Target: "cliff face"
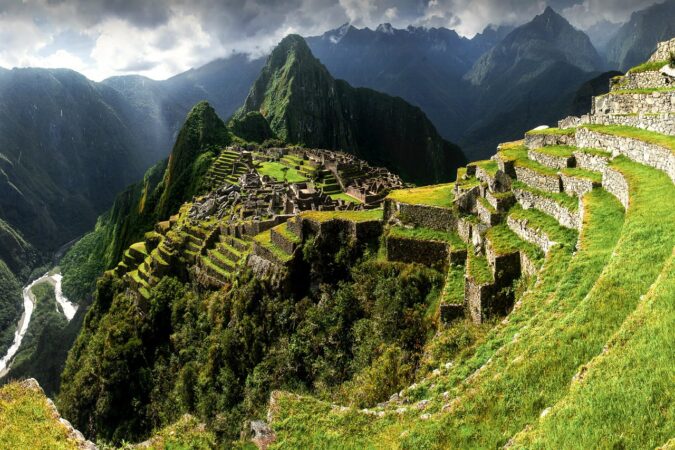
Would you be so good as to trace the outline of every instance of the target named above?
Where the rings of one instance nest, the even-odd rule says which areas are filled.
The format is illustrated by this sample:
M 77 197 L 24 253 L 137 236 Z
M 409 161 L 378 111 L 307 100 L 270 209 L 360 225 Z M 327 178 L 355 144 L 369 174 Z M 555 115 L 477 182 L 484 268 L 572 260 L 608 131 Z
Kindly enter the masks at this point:
M 349 151 L 375 164 L 386 166 L 410 181 L 425 183 L 452 179 L 456 167 L 465 159 L 459 149 L 441 138 L 422 111 L 400 99 L 366 89 L 355 89 L 345 82 L 333 79 L 324 66 L 314 58 L 305 41 L 300 36 L 289 36 L 283 40 L 270 56 L 258 79 L 253 86 L 243 106 L 235 116 L 236 121 L 251 112 L 261 112 L 277 137 L 290 143 L 299 143 L 309 146 Z

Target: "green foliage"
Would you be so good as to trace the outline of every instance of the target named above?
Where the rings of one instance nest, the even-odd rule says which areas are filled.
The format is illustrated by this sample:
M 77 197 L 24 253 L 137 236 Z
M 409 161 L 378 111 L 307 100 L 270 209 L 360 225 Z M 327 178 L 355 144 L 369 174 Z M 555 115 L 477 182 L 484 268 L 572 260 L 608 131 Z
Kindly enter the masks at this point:
M 653 62 L 646 62 L 632 68 L 628 70 L 628 73 L 640 73 L 650 71 L 657 71 L 661 69 L 665 65 L 669 63 L 668 61 L 657 61 Z
M 276 137 L 270 126 L 264 116 L 257 111 L 250 111 L 244 115 L 235 117 L 228 124 L 234 134 L 239 137 L 249 142 L 262 143 L 269 143 Z
M 191 413 L 215 432 L 220 443 L 238 439 L 243 419 L 262 415 L 271 389 L 291 389 L 363 404 L 384 399 L 410 382 L 433 322 L 425 315 L 429 304 L 434 302 L 443 279 L 436 271 L 420 267 L 374 261 L 368 248 L 355 245 L 345 233 L 338 239 L 312 238 L 303 250 L 310 271 L 294 286 L 293 295 L 276 290 L 246 272 L 233 281 L 238 288 L 198 295 L 175 279 L 165 278 L 153 289 L 144 305 L 127 296 L 118 279 L 109 274 L 99 281 L 96 297 L 63 374 L 64 384 L 58 399 L 60 410 L 88 434 L 112 442 L 143 439 L 149 432 L 175 422 L 183 413 Z
M 454 194 L 454 183 L 407 189 L 397 190 L 390 193 L 387 198 L 404 203 L 419 204 L 434 206 L 447 207 L 449 208 L 453 206 Z
M 69 438 L 67 428 L 55 418 L 44 394 L 38 390 L 29 389 L 18 383 L 11 383 L 0 388 L 0 440 L 3 447 L 9 449 L 23 449 L 32 448 L 36 449 L 73 450 L 79 447 Z

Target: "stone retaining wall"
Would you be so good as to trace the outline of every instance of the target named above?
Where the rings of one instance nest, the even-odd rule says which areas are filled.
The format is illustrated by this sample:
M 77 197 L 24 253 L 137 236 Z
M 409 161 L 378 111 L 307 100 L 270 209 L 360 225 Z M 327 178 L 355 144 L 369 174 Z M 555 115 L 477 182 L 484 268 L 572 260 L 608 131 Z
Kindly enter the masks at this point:
M 615 155 L 621 154 L 626 156 L 636 162 L 650 166 L 663 171 L 675 182 L 675 155 L 671 150 L 636 139 L 605 134 L 584 128 L 578 128 L 576 134 L 580 147 L 599 148 L 610 151 Z
M 573 135 L 550 134 L 542 133 L 526 133 L 524 142 L 527 148 L 534 149 L 548 146 L 563 145 L 576 146 L 575 136 Z
M 544 253 L 548 253 L 551 248 L 558 244 L 555 242 L 550 240 L 546 234 L 541 230 L 531 228 L 528 221 L 524 219 L 514 219 L 511 215 L 507 219 L 507 224 L 511 230 L 521 238 L 541 248 Z
M 640 94 L 636 93 L 626 94 L 608 94 L 594 97 L 592 108 L 592 115 L 625 114 L 634 114 L 641 113 L 658 114 L 675 112 L 675 92 L 660 92 L 658 91 L 647 94 Z
M 574 154 L 576 165 L 579 168 L 599 172 L 603 172 L 609 163 L 610 156 L 602 156 L 588 153 L 581 151 L 575 151 Z
M 524 251 L 519 252 L 521 272 L 522 276 L 533 276 L 537 274 L 539 270 L 538 266 L 537 266 Z
M 651 62 L 663 61 L 668 60 L 671 52 L 675 52 L 675 38 L 668 41 L 661 42 L 657 44 L 657 49 L 651 56 L 649 60 Z
M 573 157 L 563 157 L 551 155 L 546 153 L 535 150 L 530 149 L 528 152 L 528 158 L 541 164 L 548 167 L 559 169 L 570 167 L 574 167 L 574 161 Z
M 631 115 L 597 115 L 592 118 L 592 123 L 603 125 L 620 125 L 634 127 L 656 132 L 662 134 L 675 135 L 675 113 L 670 114 L 646 115 L 645 114 Z
M 491 206 L 500 212 L 504 212 L 508 210 L 512 206 L 515 204 L 515 199 L 513 195 L 503 196 L 496 196 L 490 191 L 485 192 L 485 198 Z
M 491 243 L 488 239 L 485 248 L 485 252 L 487 260 L 493 272 L 497 284 L 503 286 L 510 285 L 515 279 L 519 277 L 521 272 L 519 251 L 506 254 L 496 254 L 493 249 Z
M 288 254 L 293 254 L 298 245 L 294 242 L 285 237 L 283 234 L 273 229 L 272 229 L 270 234 L 271 242 Z
M 502 214 L 491 210 L 486 208 L 480 201 L 476 203 L 476 213 L 481 221 L 485 224 L 492 226 L 496 225 L 501 222 Z
M 577 212 L 569 210 L 553 200 L 525 190 L 515 189 L 514 193 L 519 204 L 525 209 L 534 208 L 554 218 L 563 226 L 576 229 L 581 229 L 582 222 L 581 217 Z
M 605 190 L 615 196 L 622 204 L 626 210 L 628 209 L 630 200 L 628 183 L 622 173 L 614 169 L 607 167 L 603 173 L 603 186 Z
M 478 284 L 474 282 L 472 278 L 467 276 L 465 280 L 465 300 L 471 320 L 477 324 L 484 322 L 489 316 L 488 311 L 496 293 L 493 284 Z
M 583 115 L 579 117 L 573 116 L 569 116 L 562 120 L 558 121 L 558 128 L 563 129 L 575 128 L 582 125 L 591 123 L 590 117 L 587 113 L 587 115 Z
M 549 192 L 556 193 L 561 192 L 561 183 L 558 175 L 549 175 L 524 167 L 516 166 L 515 168 L 517 180 L 522 182 L 534 188 Z
M 615 83 L 610 83 L 611 91 L 620 90 L 645 89 L 652 88 L 669 88 L 674 86 L 673 79 L 657 71 L 645 71 L 647 72 L 629 73 L 622 77 Z
M 450 258 L 450 254 L 447 243 L 434 241 L 419 240 L 408 238 L 389 236 L 386 240 L 387 259 L 391 261 L 395 261 L 407 263 L 417 263 L 432 267 L 447 268 L 448 263 Z
M 440 207 L 421 205 L 416 205 L 399 202 L 395 202 L 388 198 L 385 202 L 385 221 L 389 221 L 396 213 L 403 223 L 431 229 L 439 231 L 451 231 L 455 229 L 457 220 L 456 214 L 452 209 Z
M 560 174 L 561 181 L 563 188 L 564 192 L 570 195 L 575 195 L 581 197 L 592 190 L 595 186 L 596 187 L 600 186 L 600 184 L 589 179 L 581 177 L 572 176 L 564 174 Z

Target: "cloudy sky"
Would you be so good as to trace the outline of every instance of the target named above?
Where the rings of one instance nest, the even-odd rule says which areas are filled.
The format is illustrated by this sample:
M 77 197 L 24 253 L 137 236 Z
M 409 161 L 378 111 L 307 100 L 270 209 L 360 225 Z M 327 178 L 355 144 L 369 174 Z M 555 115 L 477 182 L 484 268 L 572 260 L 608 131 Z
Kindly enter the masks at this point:
M 258 56 L 265 53 L 286 34 L 317 35 L 348 22 L 359 27 L 374 27 L 380 23 L 389 22 L 398 27 L 410 25 L 450 27 L 469 37 L 490 24 L 519 24 L 529 20 L 549 5 L 563 14 L 576 26 L 584 29 L 601 20 L 623 22 L 635 11 L 657 2 L 657 0 L 326 0 L 0 0 L 0 67 L 66 67 L 76 70 L 97 81 L 115 75 L 138 73 L 160 80 L 237 51 Z

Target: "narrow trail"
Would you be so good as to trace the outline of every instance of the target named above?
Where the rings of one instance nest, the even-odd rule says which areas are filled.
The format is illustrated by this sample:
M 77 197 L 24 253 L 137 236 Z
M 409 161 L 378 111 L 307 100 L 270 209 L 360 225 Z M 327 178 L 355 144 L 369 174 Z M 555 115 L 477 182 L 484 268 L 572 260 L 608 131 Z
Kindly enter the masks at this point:
M 4 377 L 9 370 L 13 358 L 19 350 L 24 337 L 29 327 L 33 311 L 35 307 L 35 297 L 31 289 L 37 285 L 43 283 L 49 283 L 54 287 L 56 302 L 60 307 L 60 312 L 62 312 L 68 321 L 72 320 L 77 310 L 77 305 L 72 303 L 63 295 L 61 283 L 63 276 L 59 273 L 47 273 L 23 288 L 22 294 L 24 306 L 24 311 L 18 323 L 13 342 L 4 356 L 0 360 L 0 378 Z M 59 308 L 55 305 L 58 311 Z

